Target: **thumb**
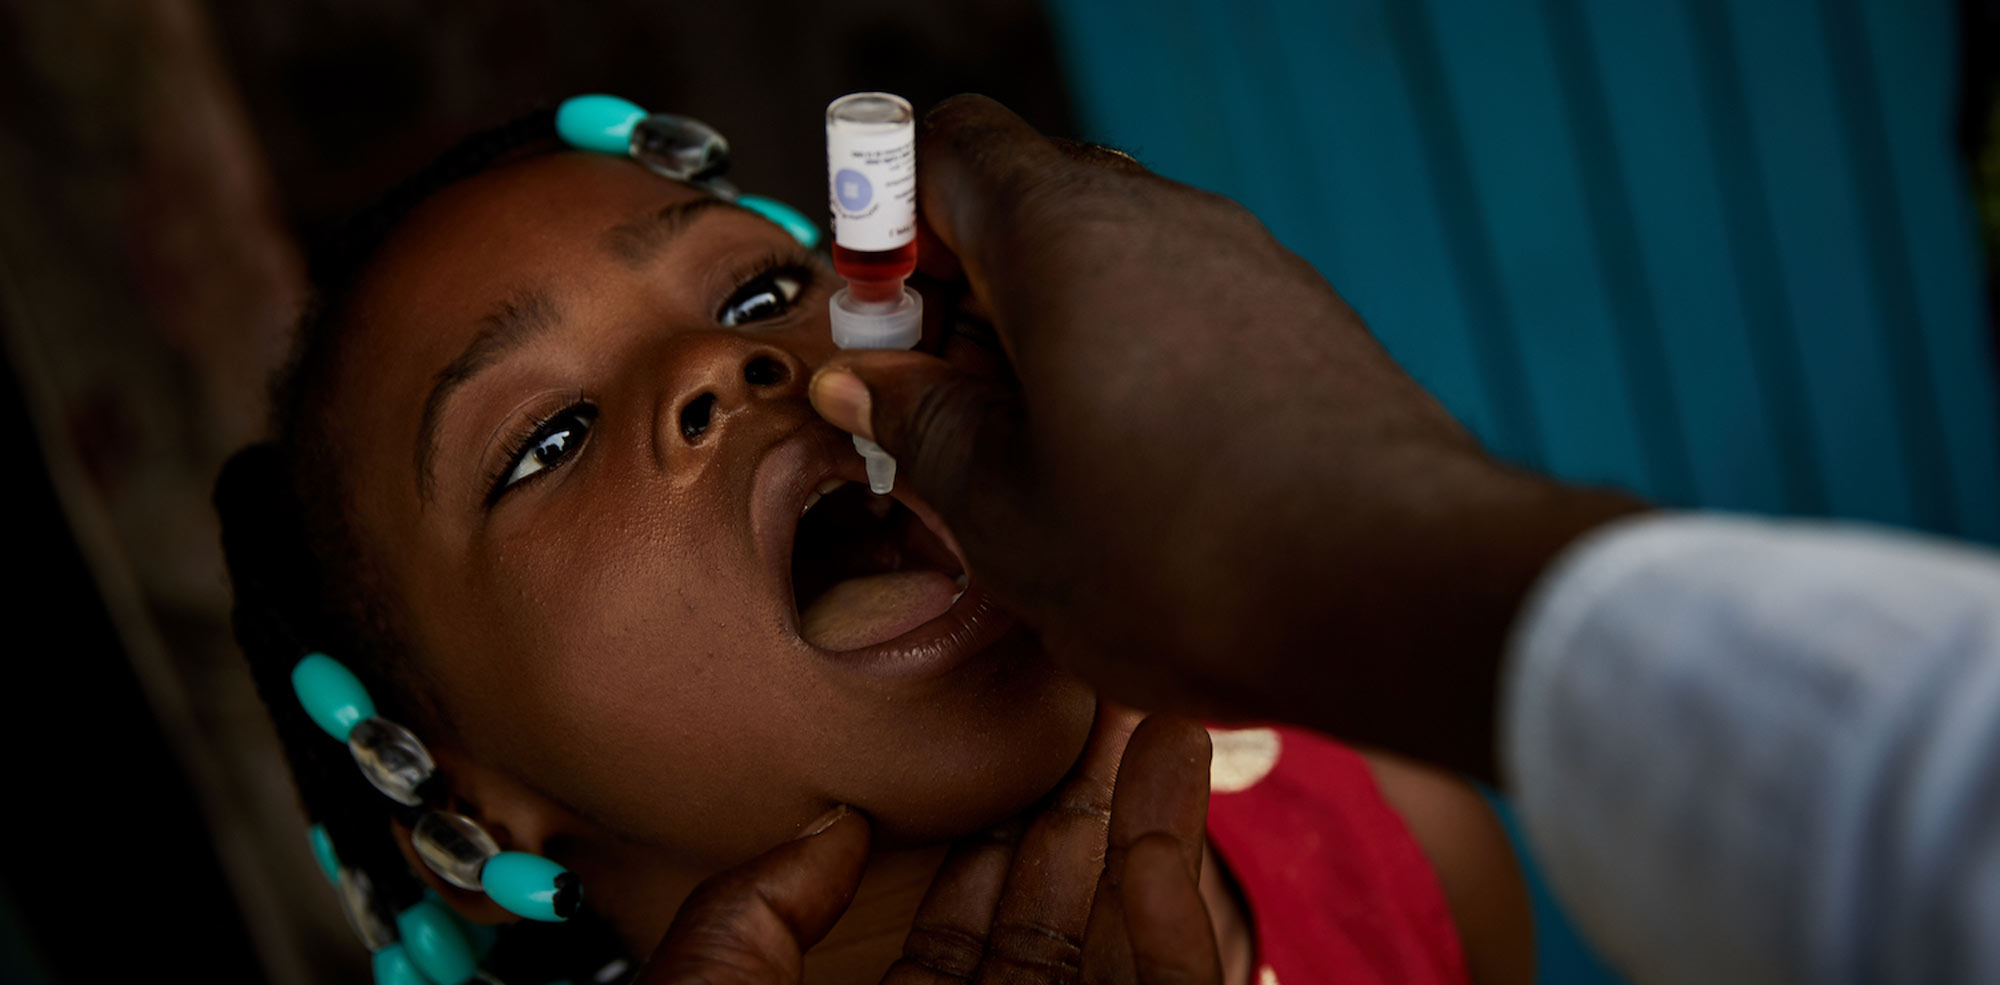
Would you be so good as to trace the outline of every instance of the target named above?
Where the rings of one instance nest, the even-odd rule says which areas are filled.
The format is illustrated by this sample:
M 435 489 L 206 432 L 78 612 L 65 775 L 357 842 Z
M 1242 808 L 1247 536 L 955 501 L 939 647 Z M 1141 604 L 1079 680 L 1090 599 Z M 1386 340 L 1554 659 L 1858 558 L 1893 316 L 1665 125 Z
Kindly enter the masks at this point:
M 832 424 L 875 442 L 896 458 L 898 482 L 907 481 L 919 496 L 942 516 L 963 545 L 981 539 L 972 522 L 1003 520 L 1013 512 L 994 508 L 1010 499 L 1024 475 L 1022 450 L 1017 446 L 1020 401 L 1014 391 L 993 379 L 964 374 L 936 357 L 912 351 L 859 350 L 840 353 L 812 377 L 808 392 L 814 408 Z
M 703 883 L 686 901 L 635 985 L 796 985 L 801 979 L 803 954 L 826 934 L 851 902 L 868 855 L 869 826 L 861 816 L 844 805 L 808 827 L 802 836 Z

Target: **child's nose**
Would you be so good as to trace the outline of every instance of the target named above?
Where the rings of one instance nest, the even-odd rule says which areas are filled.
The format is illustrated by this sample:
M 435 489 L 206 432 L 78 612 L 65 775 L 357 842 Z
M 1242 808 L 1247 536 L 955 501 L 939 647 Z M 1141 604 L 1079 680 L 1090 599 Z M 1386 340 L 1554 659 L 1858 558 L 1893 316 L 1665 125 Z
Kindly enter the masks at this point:
M 760 400 L 803 397 L 804 364 L 785 350 L 723 333 L 683 338 L 686 347 L 675 359 L 669 393 L 663 403 L 659 428 L 662 445 L 693 448 L 713 438 L 729 417 Z

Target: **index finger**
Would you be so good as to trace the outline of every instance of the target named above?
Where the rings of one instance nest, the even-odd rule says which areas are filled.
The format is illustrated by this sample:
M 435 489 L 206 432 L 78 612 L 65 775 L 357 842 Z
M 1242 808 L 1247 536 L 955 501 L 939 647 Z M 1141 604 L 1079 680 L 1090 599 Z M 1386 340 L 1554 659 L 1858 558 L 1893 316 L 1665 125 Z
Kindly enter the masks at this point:
M 1001 104 L 980 95 L 958 95 L 939 104 L 925 116 L 919 131 L 920 267 L 933 277 L 948 278 L 961 271 L 975 302 L 984 306 L 1012 356 L 1016 334 L 1036 321 L 1014 316 L 1036 304 L 1021 289 L 1041 284 L 1047 276 L 1071 273 L 1077 259 L 1095 255 L 1098 246 L 1076 243 L 1077 235 L 1102 227 L 1076 221 L 1085 216 L 1128 215 L 1140 207 L 1133 196 L 1114 193 L 1135 175 L 1150 175 L 1133 157 L 1109 148 L 1046 136 Z
M 998 102 L 979 95 L 959 95 L 941 102 L 923 117 L 918 136 L 918 206 L 925 223 L 940 243 L 954 255 L 977 293 L 988 298 L 985 282 L 996 263 L 1004 261 L 1008 249 L 1002 241 L 1024 194 L 1062 171 L 1070 163 L 1053 142 Z
M 959 182 L 1004 182 L 1007 176 L 990 174 L 997 147 L 976 147 L 979 140 L 1027 140 L 1032 135 L 1075 163 L 1116 172 L 1151 174 L 1135 157 L 1113 147 L 1041 134 L 995 101 L 978 96 L 960 96 L 942 103 L 924 120 L 924 133 L 928 135 L 925 168 L 920 175 L 920 192 L 930 164 L 959 168 L 958 173 L 933 177 L 930 204 L 920 208 L 917 229 L 919 276 L 939 284 L 956 284 L 966 281 L 966 271 L 956 252 L 957 244 L 977 240 L 967 235 L 967 228 L 977 226 L 964 207 L 968 203 L 951 196 L 965 192 Z M 999 128 L 956 132 L 963 114 L 984 113 L 991 109 L 1008 115 L 1026 129 L 1027 133 Z M 974 150 L 986 160 L 989 172 L 963 168 L 960 154 Z M 938 231 L 926 209 L 932 209 L 949 231 L 950 240 Z M 1038 155 L 1035 162 L 1014 162 L 1035 169 L 1058 163 Z
M 1143 715 L 1102 701 L 1097 721 L 1077 765 L 1024 832 L 1013 855 L 987 937 L 987 949 L 975 982 L 982 985 L 1076 980 L 1081 970 L 1084 940 L 1093 899 L 1101 875 L 1115 785 L 1126 744 Z

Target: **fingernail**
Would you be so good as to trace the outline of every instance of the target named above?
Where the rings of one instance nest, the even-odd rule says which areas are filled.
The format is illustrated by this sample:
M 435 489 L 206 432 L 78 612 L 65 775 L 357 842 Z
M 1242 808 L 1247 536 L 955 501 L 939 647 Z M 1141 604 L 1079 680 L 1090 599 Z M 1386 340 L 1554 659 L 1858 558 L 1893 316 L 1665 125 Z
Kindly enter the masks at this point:
M 873 440 L 872 423 L 872 399 L 866 386 L 858 376 L 843 368 L 829 366 L 819 370 L 810 381 L 809 398 L 815 409 L 829 422 L 851 433 Z
M 813 837 L 825 831 L 838 822 L 850 813 L 850 808 L 842 803 L 806 825 L 794 840 L 802 840 Z

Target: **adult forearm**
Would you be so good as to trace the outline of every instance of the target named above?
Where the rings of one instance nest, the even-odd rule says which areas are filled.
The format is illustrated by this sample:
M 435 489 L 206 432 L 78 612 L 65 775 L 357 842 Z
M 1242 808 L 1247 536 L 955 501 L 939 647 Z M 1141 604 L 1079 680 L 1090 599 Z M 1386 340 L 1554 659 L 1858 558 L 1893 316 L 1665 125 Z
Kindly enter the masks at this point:
M 1262 673 L 1239 672 L 1237 681 L 1258 691 L 1237 700 L 1260 714 L 1300 722 L 1352 742 L 1379 747 L 1492 782 L 1497 779 L 1496 692 L 1507 637 L 1537 580 L 1564 548 L 1591 530 L 1646 507 L 1622 494 L 1572 487 L 1508 468 L 1458 448 L 1386 456 L 1346 482 L 1384 482 L 1406 491 L 1365 517 L 1316 517 L 1310 504 L 1298 516 L 1246 518 L 1238 528 L 1263 533 L 1236 546 L 1238 553 L 1204 566 L 1227 604 L 1187 609 L 1213 624 L 1212 639 L 1194 645 L 1245 653 L 1236 668 L 1261 657 L 1270 663 Z M 1177 630 L 1185 641 L 1199 634 Z

